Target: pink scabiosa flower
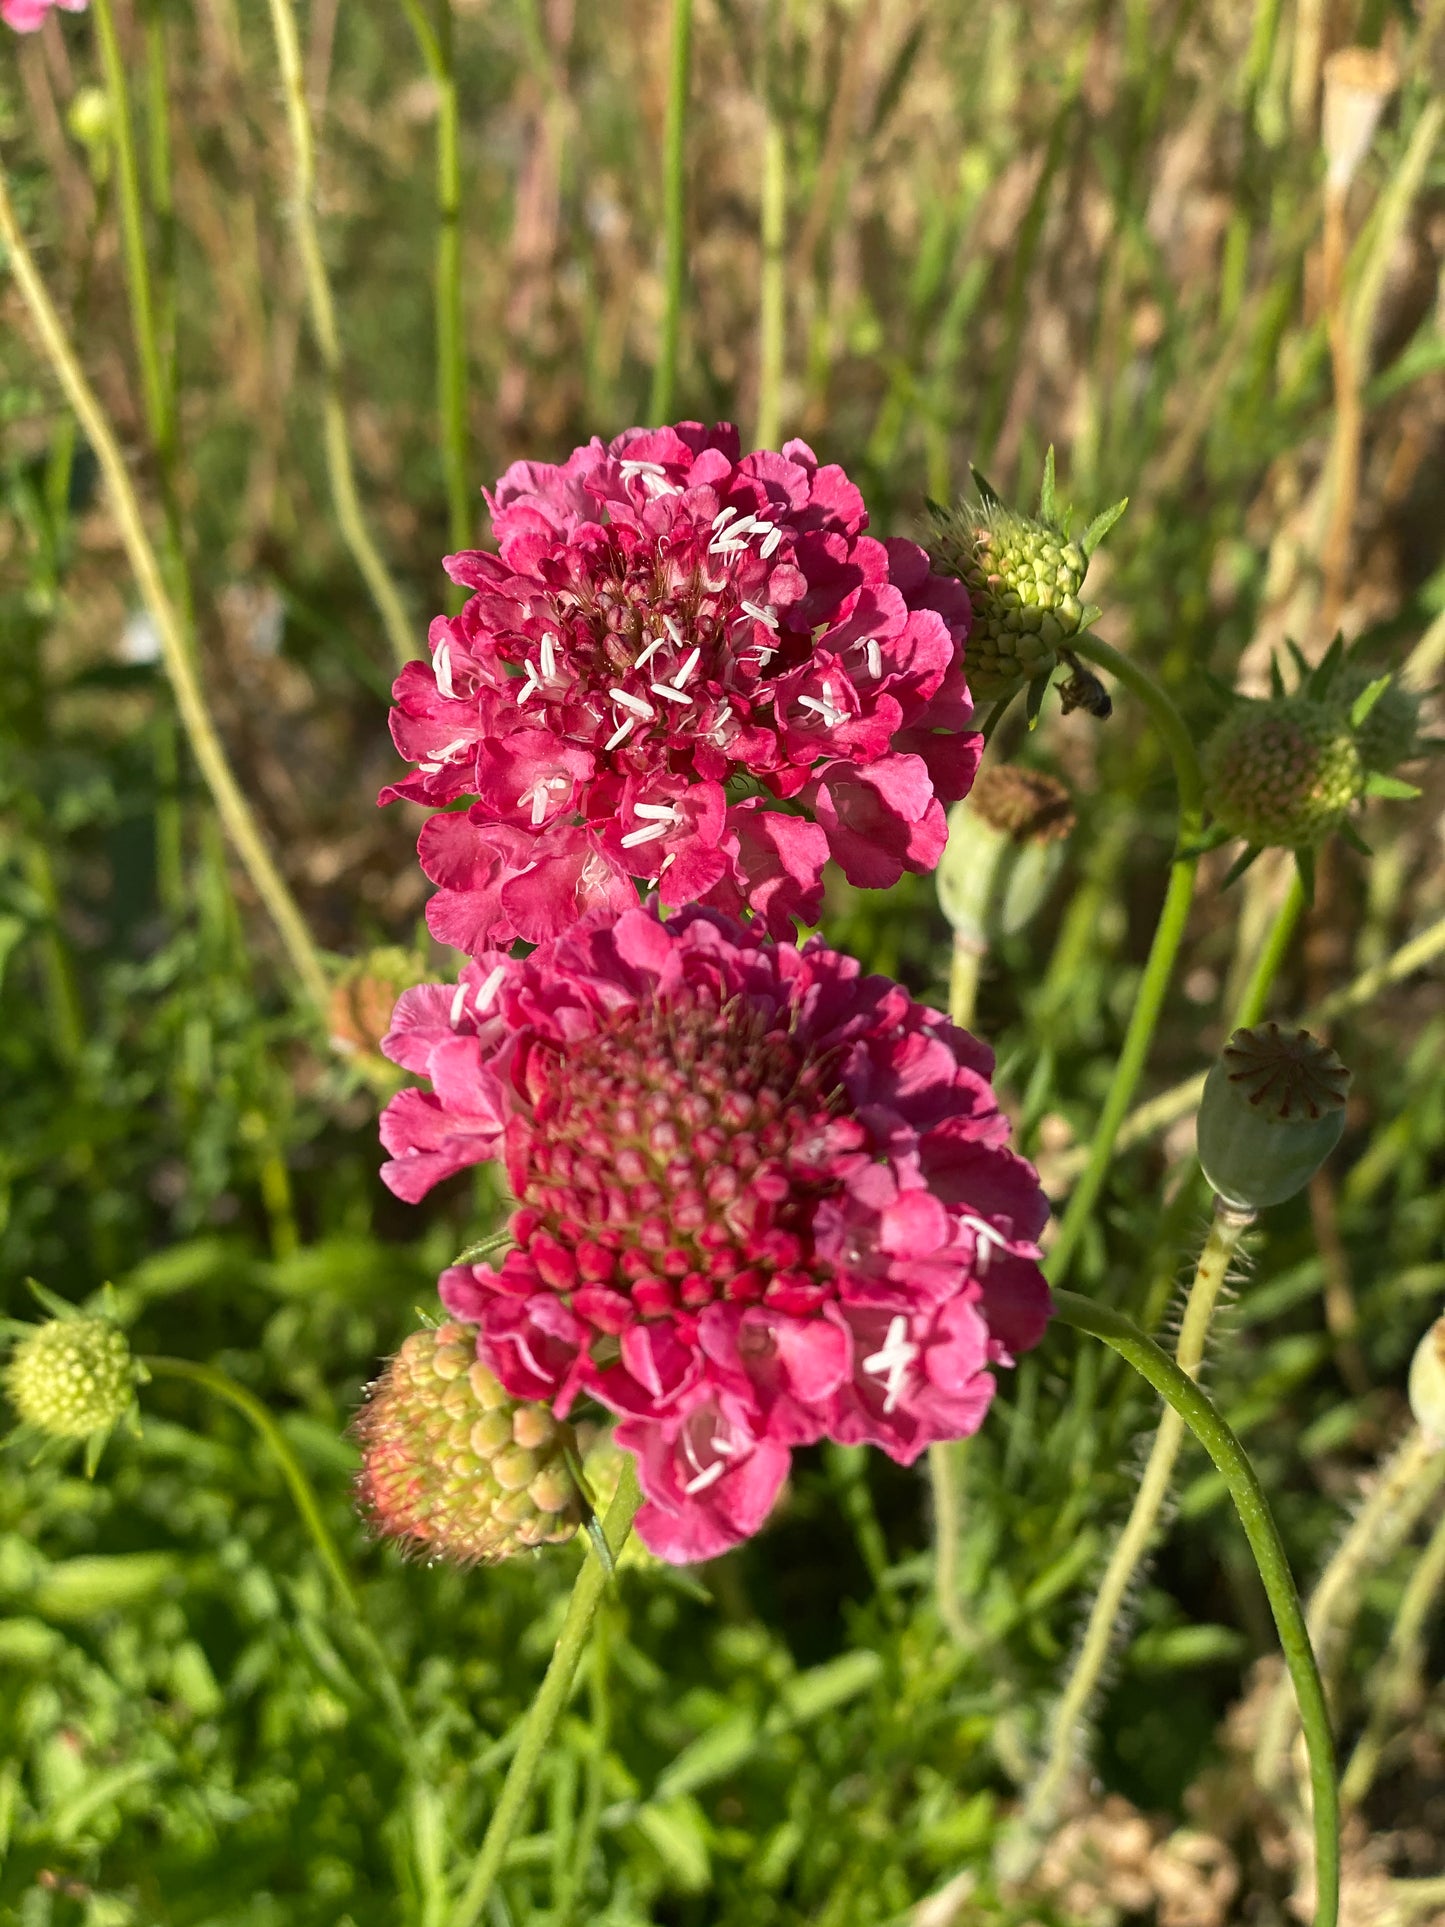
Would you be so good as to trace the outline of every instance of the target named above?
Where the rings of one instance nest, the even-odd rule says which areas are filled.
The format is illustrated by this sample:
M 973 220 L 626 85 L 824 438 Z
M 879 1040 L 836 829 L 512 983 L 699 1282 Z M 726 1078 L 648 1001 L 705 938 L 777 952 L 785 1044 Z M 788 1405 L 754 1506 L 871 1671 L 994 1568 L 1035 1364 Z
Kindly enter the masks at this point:
M 0 0 L 0 21 L 18 32 L 27 33 L 39 31 L 52 7 L 57 6 L 66 11 L 77 12 L 86 10 L 89 0 Z
M 970 610 L 963 585 L 935 575 L 917 544 L 868 537 L 862 497 L 838 466 L 822 466 L 801 441 L 741 458 L 735 429 L 687 423 L 579 447 L 563 465 L 515 463 L 488 498 L 500 553 L 468 552 L 446 559 L 449 575 L 475 592 L 459 615 L 432 623 L 430 663 L 410 663 L 395 684 L 392 737 L 416 771 L 381 792 L 439 808 L 421 830 L 419 858 L 438 890 L 427 913 L 436 936 L 468 952 L 555 936 L 592 908 L 628 908 L 641 879 L 673 906 L 694 902 L 760 917 L 775 936 L 818 916 L 823 863 L 831 853 L 852 883 L 877 888 L 936 865 L 946 841 L 944 808 L 967 792 L 981 752 L 961 663 Z
M 389 1186 L 415 1200 L 442 1176 L 485 1158 L 503 1158 L 518 1206 L 509 1224 L 514 1246 L 499 1265 L 458 1265 L 442 1275 L 441 1298 L 452 1316 L 479 1326 L 478 1353 L 514 1397 L 547 1401 L 562 1418 L 585 1393 L 620 1415 L 616 1439 L 636 1455 L 646 1502 L 637 1521 L 646 1545 L 674 1563 L 710 1557 L 758 1530 L 784 1481 L 792 1447 L 824 1438 L 874 1444 L 909 1464 L 932 1442 L 974 1432 L 994 1392 L 993 1370 L 1039 1340 L 1050 1309 L 1035 1242 L 1048 1211 L 1033 1169 L 1012 1151 L 990 1083 L 992 1054 L 970 1035 L 815 939 L 800 948 L 696 906 L 663 920 L 653 906 L 591 913 L 520 961 L 489 951 L 464 968 L 457 987 L 423 986 L 403 993 L 384 1051 L 433 1085 L 398 1095 L 382 1118 Z

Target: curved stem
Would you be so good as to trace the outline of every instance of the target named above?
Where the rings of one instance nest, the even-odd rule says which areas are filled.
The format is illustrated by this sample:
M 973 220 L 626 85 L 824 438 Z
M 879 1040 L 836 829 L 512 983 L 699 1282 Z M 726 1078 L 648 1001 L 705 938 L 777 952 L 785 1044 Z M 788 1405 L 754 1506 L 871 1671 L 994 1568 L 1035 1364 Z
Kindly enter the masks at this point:
M 451 1918 L 451 1927 L 474 1927 L 489 1898 L 528 1801 L 542 1756 L 569 1696 L 608 1577 L 605 1567 L 588 1545 L 551 1662 L 529 1712 L 473 1870 Z M 625 1454 L 621 1479 L 602 1525 L 613 1560 L 623 1547 L 640 1501 L 635 1459 Z
M 1146 705 L 1172 759 L 1179 801 L 1179 838 L 1159 919 L 1109 1089 L 1091 1143 L 1088 1160 L 1065 1210 L 1045 1267 L 1052 1283 L 1064 1280 L 1104 1184 L 1119 1132 L 1142 1075 L 1187 924 L 1199 859 L 1198 839 L 1203 817 L 1203 780 L 1190 731 L 1170 698 L 1140 666 L 1087 632 L 1070 643 L 1074 653 L 1108 670 Z
M 1186 1426 L 1178 1411 L 1165 1407 L 1126 1524 L 1114 1548 L 1092 1606 L 1083 1637 L 1056 1712 L 1050 1754 L 1025 1803 L 1016 1839 L 1010 1842 L 1010 1879 L 1031 1871 L 1056 1825 L 1061 1801 L 1085 1751 L 1087 1715 L 1094 1700 L 1135 1574 L 1147 1553 L 1166 1502 Z M 1192 1380 L 1198 1376 L 1215 1307 L 1237 1245 L 1254 1214 L 1235 1212 L 1217 1201 L 1211 1226 L 1187 1297 L 1176 1354 L 1176 1365 Z
M 162 656 L 189 743 L 238 858 L 276 926 L 286 953 L 308 998 L 323 1009 L 329 993 L 324 969 L 301 913 L 272 858 L 249 805 L 232 772 L 204 700 L 176 608 L 166 588 L 119 445 L 69 341 L 16 220 L 5 170 L 0 166 L 0 235 L 9 253 L 10 264 L 54 372 L 91 445 L 106 481 L 128 559 L 161 641 Z
M 316 173 L 314 137 L 306 98 L 300 40 L 290 0 L 270 0 L 269 7 L 293 152 L 291 205 L 310 319 L 324 374 L 323 439 L 333 504 L 341 534 L 379 612 L 398 669 L 418 654 L 398 589 L 369 531 L 359 496 L 341 392 L 341 352 L 333 298 L 325 268 L 316 213 Z
M 650 419 L 656 426 L 664 423 L 672 413 L 676 383 L 685 274 L 685 132 L 690 70 L 692 0 L 672 0 L 671 53 L 663 158 L 664 228 L 664 317 L 650 400 Z
M 1339 1899 L 1339 1808 L 1332 1734 L 1323 1687 L 1287 1555 L 1255 1470 L 1231 1428 L 1205 1393 L 1123 1314 L 1072 1292 L 1055 1292 L 1055 1314 L 1063 1323 L 1101 1339 L 1124 1358 L 1166 1400 L 1202 1444 L 1225 1481 L 1247 1537 L 1271 1607 L 1298 1706 L 1308 1750 L 1312 1794 L 1317 1893 L 1314 1927 L 1336 1927 Z

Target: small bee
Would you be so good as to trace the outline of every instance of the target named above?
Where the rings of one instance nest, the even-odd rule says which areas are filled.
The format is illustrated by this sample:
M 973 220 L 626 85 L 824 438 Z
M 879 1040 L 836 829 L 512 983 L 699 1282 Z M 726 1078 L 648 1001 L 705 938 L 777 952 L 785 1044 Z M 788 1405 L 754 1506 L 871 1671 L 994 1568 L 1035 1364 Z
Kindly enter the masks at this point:
M 1072 672 L 1070 678 L 1058 687 L 1062 711 L 1065 715 L 1078 708 L 1082 708 L 1097 719 L 1106 721 L 1112 714 L 1112 699 L 1099 677 L 1068 652 L 1060 651 Z

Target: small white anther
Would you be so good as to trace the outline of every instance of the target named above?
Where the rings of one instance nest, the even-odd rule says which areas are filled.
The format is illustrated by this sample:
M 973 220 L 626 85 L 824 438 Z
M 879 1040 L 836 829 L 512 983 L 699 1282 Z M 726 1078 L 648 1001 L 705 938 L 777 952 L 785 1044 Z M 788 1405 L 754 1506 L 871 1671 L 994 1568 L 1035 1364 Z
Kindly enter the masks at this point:
M 663 684 L 653 683 L 648 685 L 651 693 L 669 701 L 683 705 L 692 706 L 693 698 L 681 690 Z
M 474 999 L 475 1007 L 479 1015 L 485 1013 L 493 1001 L 499 988 L 505 979 L 507 973 L 505 965 L 499 965 L 494 968 L 477 988 Z
M 449 641 L 443 640 L 436 648 L 433 658 L 433 666 L 435 678 L 439 692 L 445 698 L 454 700 L 455 692 L 452 676 Z
M 649 721 L 653 720 L 656 713 L 646 701 L 621 688 L 610 688 L 607 693 L 613 700 L 643 719 Z
M 616 748 L 623 742 L 636 726 L 636 719 L 629 717 L 623 720 L 604 745 L 604 751 L 610 751 Z
M 457 1025 L 463 1013 L 467 991 L 466 983 L 458 983 L 451 1002 L 449 1021 L 453 1028 Z

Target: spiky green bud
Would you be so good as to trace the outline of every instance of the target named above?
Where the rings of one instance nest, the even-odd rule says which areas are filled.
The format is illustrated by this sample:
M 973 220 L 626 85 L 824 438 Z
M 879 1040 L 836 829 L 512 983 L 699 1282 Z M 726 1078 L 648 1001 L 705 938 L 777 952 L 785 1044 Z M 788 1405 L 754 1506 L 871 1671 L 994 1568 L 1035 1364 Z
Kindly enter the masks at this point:
M 1333 706 L 1300 696 L 1240 701 L 1208 740 L 1203 756 L 1206 802 L 1222 828 L 1258 847 L 1312 848 L 1339 824 L 1349 806 L 1363 791 L 1366 771 L 1347 718 Z
M 476 1357 L 475 1330 L 455 1321 L 412 1333 L 371 1390 L 355 1424 L 364 1459 L 357 1483 L 358 1505 L 378 1533 L 398 1540 L 408 1549 L 461 1564 L 498 1561 L 524 1549 L 563 1542 L 574 1536 L 582 1515 L 581 1499 L 567 1459 L 573 1433 L 543 1405 L 514 1399 Z
M 108 1430 L 129 1412 L 139 1375 L 122 1329 L 105 1317 L 66 1316 L 30 1328 L 17 1342 L 5 1370 L 5 1389 L 22 1422 L 53 1438 L 77 1441 Z
M 1198 1154 L 1205 1177 L 1219 1198 L 1236 1209 L 1252 1211 L 1285 1201 L 1302 1189 L 1340 1140 L 1351 1075 L 1333 1050 L 1306 1031 L 1271 1023 L 1235 1031 L 1207 1077 L 1198 1115 Z

